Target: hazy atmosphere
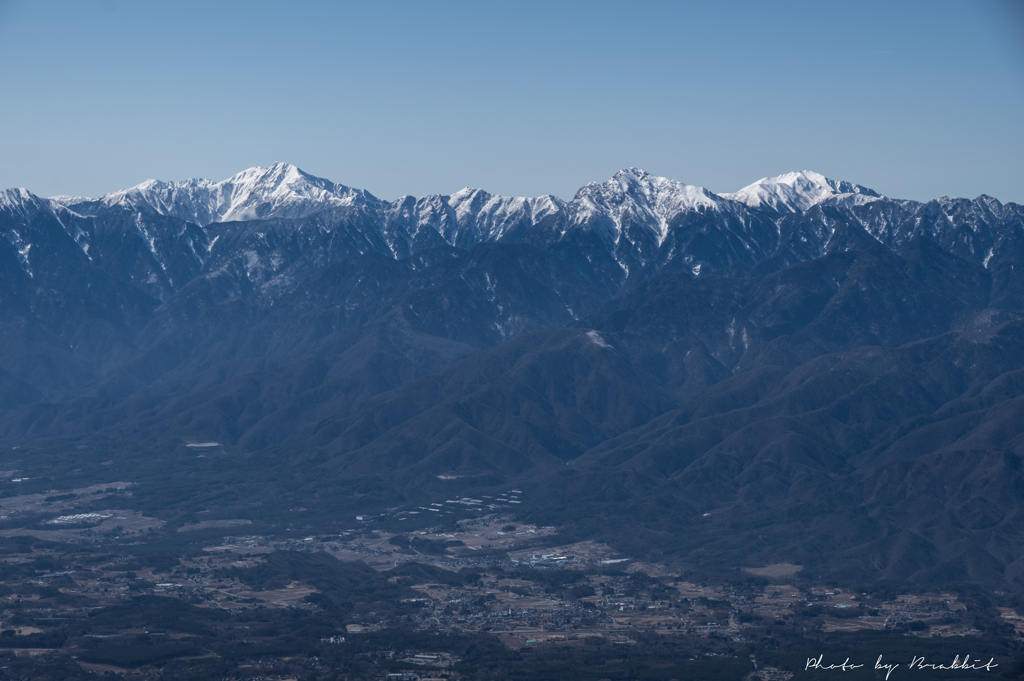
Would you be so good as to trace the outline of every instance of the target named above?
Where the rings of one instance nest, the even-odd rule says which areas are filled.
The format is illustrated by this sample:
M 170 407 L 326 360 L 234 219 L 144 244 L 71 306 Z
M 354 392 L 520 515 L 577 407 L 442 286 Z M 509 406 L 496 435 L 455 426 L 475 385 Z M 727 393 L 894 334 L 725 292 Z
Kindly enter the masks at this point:
M 891 197 L 925 200 L 943 195 L 1024 201 L 1024 14 L 1016 2 L 716 3 L 683 2 L 611 3 L 333 2 L 147 3 L 90 0 L 81 2 L 0 2 L 0 59 L 4 65 L 0 187 L 25 187 L 37 194 L 95 196 L 149 179 L 225 178 L 245 168 L 280 161 L 390 200 L 405 194 L 451 193 L 467 185 L 506 195 L 554 194 L 568 200 L 578 187 L 630 166 L 727 193 L 766 176 L 807 169 L 867 186 Z
M 167 2 L 0 2 L 0 458 L 0 681 L 879 681 L 1024 679 L 1024 2 Z

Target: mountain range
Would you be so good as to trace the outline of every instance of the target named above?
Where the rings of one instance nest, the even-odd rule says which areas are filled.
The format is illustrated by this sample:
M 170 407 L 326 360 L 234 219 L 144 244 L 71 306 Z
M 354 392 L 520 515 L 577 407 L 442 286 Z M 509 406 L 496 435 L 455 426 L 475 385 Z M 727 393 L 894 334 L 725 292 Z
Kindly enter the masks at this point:
M 767 178 L 725 195 L 630 168 L 579 189 L 573 199 L 500 197 L 476 189 L 389 202 L 280 163 L 214 181 L 148 182 L 98 198 L 38 197 L 21 188 L 0 192 L 0 442 L 12 469 L 35 472 L 48 490 L 72 463 L 109 460 L 141 480 L 137 503 L 153 503 L 173 472 L 183 489 L 161 512 L 185 517 L 199 508 L 238 518 L 248 492 L 269 499 L 255 514 L 298 504 L 326 515 L 419 502 L 434 494 L 482 494 L 516 485 L 528 492 L 523 516 L 611 542 L 623 552 L 675 560 L 704 571 L 795 561 L 811 576 L 975 582 L 1024 589 L 1024 537 L 1020 501 L 1024 496 L 1024 208 L 986 196 L 921 202 L 888 198 L 866 187 L 805 171 Z M 222 454 L 197 464 L 189 443 L 221 442 Z

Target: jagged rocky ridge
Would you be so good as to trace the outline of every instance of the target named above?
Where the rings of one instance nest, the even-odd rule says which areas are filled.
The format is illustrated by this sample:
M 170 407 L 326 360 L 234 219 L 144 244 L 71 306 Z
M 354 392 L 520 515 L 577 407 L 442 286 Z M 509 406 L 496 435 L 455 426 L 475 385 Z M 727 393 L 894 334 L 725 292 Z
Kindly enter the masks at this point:
M 888 199 L 865 187 L 803 171 L 760 180 L 732 194 L 716 195 L 706 189 L 655 176 L 634 168 L 625 169 L 606 182 L 585 185 L 569 203 L 552 196 L 532 198 L 497 197 L 480 190 L 465 189 L 449 196 L 403 197 L 389 204 L 368 193 L 308 175 L 292 165 L 278 163 L 268 168 L 251 168 L 221 182 L 194 179 L 173 183 L 151 181 L 95 199 L 57 197 L 48 202 L 56 214 L 63 208 L 78 215 L 98 218 L 123 211 L 136 215 L 161 215 L 193 223 L 204 236 L 188 240 L 191 257 L 204 264 L 229 257 L 227 243 L 260 259 L 269 246 L 271 267 L 253 265 L 253 280 L 263 283 L 295 263 L 283 253 L 275 252 L 272 242 L 238 242 L 238 234 L 264 230 L 224 228 L 224 224 L 274 221 L 304 235 L 297 248 L 323 249 L 328 261 L 372 250 L 400 259 L 442 245 L 466 249 L 485 242 L 526 242 L 549 249 L 573 244 L 615 261 L 607 276 L 618 283 L 645 278 L 671 263 L 698 271 L 741 274 L 766 259 L 794 262 L 827 253 L 837 225 L 856 224 L 888 248 L 898 248 L 916 235 L 928 236 L 953 252 L 993 265 L 1018 258 L 1021 207 L 983 196 L 974 200 L 941 198 L 925 203 Z M 155 261 L 166 269 L 170 252 L 154 243 L 167 235 L 136 228 Z M 95 237 L 90 230 L 77 228 L 73 236 L 87 254 Z M 22 191 L 18 200 L 10 192 L 3 204 L 13 207 L 20 201 L 47 203 Z M 320 234 L 340 232 L 335 239 L 316 239 Z M 227 239 L 217 252 L 213 251 L 222 235 Z M 334 240 L 345 242 L 331 249 Z
M 93 452 L 143 476 L 146 461 L 179 461 L 186 441 L 218 440 L 244 460 L 253 477 L 231 483 L 260 488 L 295 478 L 304 502 L 321 497 L 344 511 L 371 488 L 382 506 L 455 487 L 475 493 L 512 482 L 535 490 L 534 516 L 611 538 L 637 552 L 663 551 L 712 568 L 741 560 L 795 560 L 823 573 L 1022 585 L 1021 465 L 1020 415 L 1024 300 L 1024 213 L 992 198 L 903 201 L 806 171 L 765 179 L 727 196 L 632 169 L 580 189 L 571 201 L 498 197 L 476 190 L 389 202 L 279 164 L 246 171 L 222 182 L 147 183 L 97 199 L 39 198 L 22 189 L 0 194 L 0 446 L 39 449 L 58 459 L 64 451 Z M 838 549 L 828 560 L 806 547 L 807 536 Z M 197 478 L 195 495 L 216 481 Z
M 927 203 L 888 199 L 867 188 L 804 171 L 761 180 L 733 194 L 717 195 L 705 189 L 627 168 L 605 182 L 585 185 L 569 203 L 552 196 L 510 199 L 467 188 L 449 196 L 405 197 L 387 203 L 366 192 L 308 175 L 293 166 L 279 163 L 267 168 L 252 168 L 223 181 L 149 182 L 96 199 L 36 197 L 24 189 L 0 192 L 0 259 L 7 307 L 32 309 L 35 322 L 73 306 L 103 309 L 103 315 L 89 315 L 104 329 L 91 332 L 87 343 L 75 343 L 73 364 L 83 362 L 99 375 L 126 355 L 151 342 L 212 306 L 238 297 L 271 301 L 334 264 L 374 252 L 416 271 L 487 242 L 535 247 L 581 279 L 586 295 L 559 296 L 560 316 L 577 319 L 591 311 L 597 301 L 611 298 L 661 272 L 685 271 L 692 276 L 765 274 L 815 257 L 876 243 L 896 251 L 916 237 L 931 239 L 948 251 L 992 269 L 1023 260 L 1022 207 L 983 196 L 974 200 L 941 198 Z M 502 340 L 537 327 L 493 296 L 492 337 Z M 17 375 L 29 374 L 13 359 L 0 367 Z M 67 366 L 68 376 L 90 371 L 84 366 Z M 58 346 L 70 342 L 63 330 Z M 497 292 L 488 279 L 480 285 Z

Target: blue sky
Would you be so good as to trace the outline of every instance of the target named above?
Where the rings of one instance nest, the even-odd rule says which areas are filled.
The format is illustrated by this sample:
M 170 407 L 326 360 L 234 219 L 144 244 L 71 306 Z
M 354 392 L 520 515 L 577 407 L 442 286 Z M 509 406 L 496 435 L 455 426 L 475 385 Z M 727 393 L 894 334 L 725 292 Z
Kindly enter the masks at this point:
M 0 2 L 0 61 L 4 73 L 0 126 L 0 187 L 23 186 L 41 195 L 97 195 L 149 179 L 224 178 L 246 167 L 287 160 L 312 173 L 392 199 L 404 194 L 449 193 L 470 185 L 501 194 L 571 196 L 582 183 L 604 180 L 621 167 L 634 166 L 720 192 L 732 191 L 761 177 L 806 168 L 904 198 L 989 195 L 1024 203 L 1024 4 L 1018 0 L 954 2 L 372 2 L 135 2 L 108 0 Z

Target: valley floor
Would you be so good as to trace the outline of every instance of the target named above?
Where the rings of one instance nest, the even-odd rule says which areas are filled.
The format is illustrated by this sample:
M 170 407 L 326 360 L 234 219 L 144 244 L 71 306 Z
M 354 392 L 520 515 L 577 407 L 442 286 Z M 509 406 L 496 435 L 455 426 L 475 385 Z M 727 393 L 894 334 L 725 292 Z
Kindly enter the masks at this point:
M 483 511 L 434 526 L 411 525 L 408 532 L 395 531 L 396 519 L 367 518 L 338 533 L 288 537 L 247 533 L 254 525 L 248 520 L 207 520 L 177 527 L 175 538 L 194 536 L 197 541 L 168 552 L 161 522 L 126 511 L 69 514 L 71 501 L 111 504 L 131 491 L 130 483 L 110 483 L 59 494 L 9 496 L 1 501 L 9 518 L 32 512 L 37 523 L 0 534 L 0 678 L 69 679 L 114 674 L 126 679 L 493 679 L 514 678 L 761 679 L 822 678 L 822 665 L 883 655 L 905 666 L 917 656 L 938 664 L 950 664 L 955 653 L 1010 669 L 1024 644 L 1024 616 L 971 590 L 902 592 L 895 584 L 838 585 L 804 579 L 797 565 L 746 566 L 743 580 L 697 580 L 665 564 L 636 560 L 595 541 L 565 543 L 558 528 L 519 523 L 511 514 Z M 949 671 L 943 678 L 976 678 L 974 670 Z

